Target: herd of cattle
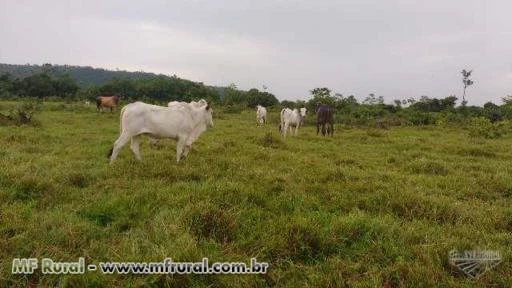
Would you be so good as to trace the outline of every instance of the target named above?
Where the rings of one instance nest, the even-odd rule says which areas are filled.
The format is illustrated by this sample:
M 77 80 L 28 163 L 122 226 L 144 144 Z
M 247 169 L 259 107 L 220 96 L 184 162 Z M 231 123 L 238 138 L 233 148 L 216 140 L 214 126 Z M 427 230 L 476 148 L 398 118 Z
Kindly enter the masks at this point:
M 123 107 L 120 114 L 120 136 L 115 142 L 108 156 L 111 163 L 115 160 L 121 148 L 131 140 L 130 147 L 137 159 L 141 159 L 139 147 L 141 135 L 149 135 L 151 145 L 156 145 L 159 139 L 169 138 L 177 141 L 176 156 L 177 162 L 187 157 L 192 145 L 208 127 L 213 127 L 213 111 L 207 101 L 202 99 L 198 101 L 184 102 L 173 101 L 168 103 L 167 107 L 138 102 L 131 103 Z M 294 134 L 297 135 L 299 127 L 303 125 L 308 109 L 304 108 L 294 109 L 285 108 L 280 111 L 280 118 L 279 131 L 285 139 L 287 131 L 294 129 Z M 334 136 L 333 110 L 327 105 L 320 104 L 316 108 L 317 124 L 317 134 Z M 119 103 L 119 96 L 99 96 L 97 100 L 97 110 L 101 111 L 106 108 L 112 111 Z M 258 105 L 256 110 L 257 122 L 265 125 L 267 117 L 267 111 L 265 107 Z

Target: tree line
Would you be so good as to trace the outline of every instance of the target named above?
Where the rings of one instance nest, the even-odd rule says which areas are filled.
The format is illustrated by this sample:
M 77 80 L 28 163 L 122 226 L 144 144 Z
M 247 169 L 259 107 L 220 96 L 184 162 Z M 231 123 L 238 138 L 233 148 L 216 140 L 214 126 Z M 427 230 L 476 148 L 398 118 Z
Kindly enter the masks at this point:
M 373 94 L 369 94 L 363 101 L 358 102 L 354 95 L 347 96 L 337 93 L 332 93 L 330 89 L 323 87 L 310 90 L 312 98 L 307 101 L 288 102 L 284 105 L 295 107 L 304 106 L 310 111 L 315 111 L 316 105 L 320 103 L 326 104 L 334 108 L 335 112 L 336 122 L 351 125 L 382 126 L 421 125 L 426 125 L 442 123 L 457 123 L 461 124 L 466 123 L 470 118 L 481 117 L 493 123 L 503 120 L 512 120 L 512 96 L 503 97 L 503 105 L 498 105 L 491 102 L 487 102 L 482 106 L 467 106 L 464 98 L 462 105 L 456 106 L 458 98 L 453 95 L 442 98 L 433 98 L 426 96 L 422 96 L 418 99 L 411 98 L 405 99 L 395 99 L 391 105 L 384 102 L 384 97 Z
M 175 76 L 156 75 L 152 78 L 126 79 L 115 78 L 101 85 L 95 85 L 81 88 L 70 75 L 53 76 L 45 71 L 22 78 L 15 77 L 9 73 L 0 74 L 0 98 L 37 98 L 46 99 L 54 97 L 72 101 L 77 100 L 85 100 L 94 101 L 99 95 L 117 95 L 126 101 L 144 101 L 152 103 L 163 103 L 169 101 L 187 101 L 205 99 L 210 102 L 226 105 L 241 105 L 253 108 L 257 105 L 272 106 L 279 104 L 277 98 L 271 93 L 254 88 L 247 91 L 239 90 L 233 83 L 228 87 L 215 87 L 207 86 L 202 83 L 179 78 Z
M 463 99 L 462 105 L 457 106 L 457 97 L 453 95 L 442 98 L 432 98 L 424 95 L 418 99 L 411 98 L 405 99 L 395 99 L 391 104 L 385 103 L 383 97 L 370 94 L 362 101 L 358 101 L 354 95 L 346 96 L 338 93 L 334 93 L 327 87 L 314 88 L 310 92 L 311 98 L 306 101 L 299 100 L 295 101 L 284 100 L 280 102 L 272 93 L 267 92 L 265 88 L 261 91 L 255 88 L 245 91 L 241 90 L 234 84 L 224 87 L 213 87 L 174 76 L 156 75 L 150 78 L 120 79 L 114 78 L 100 85 L 82 86 L 78 85 L 74 78 L 67 74 L 55 76 L 47 70 L 24 77 L 16 77 L 8 73 L 0 73 L 0 98 L 57 98 L 71 101 L 82 100 L 94 101 L 98 95 L 119 95 L 125 102 L 142 101 L 158 104 L 164 104 L 168 101 L 188 101 L 202 99 L 225 106 L 233 111 L 240 111 L 246 107 L 254 107 L 259 104 L 268 107 L 288 107 L 293 108 L 306 107 L 310 112 L 314 112 L 318 103 L 326 104 L 332 107 L 335 112 L 336 122 L 351 125 L 387 126 L 406 125 L 427 125 L 441 122 L 452 123 L 462 122 L 473 117 L 482 117 L 493 123 L 498 121 L 512 119 L 512 96 L 504 97 L 502 106 L 490 102 L 482 106 L 466 106 L 466 99 Z M 468 81 L 471 71 L 463 71 L 464 94 L 467 87 L 473 83 Z

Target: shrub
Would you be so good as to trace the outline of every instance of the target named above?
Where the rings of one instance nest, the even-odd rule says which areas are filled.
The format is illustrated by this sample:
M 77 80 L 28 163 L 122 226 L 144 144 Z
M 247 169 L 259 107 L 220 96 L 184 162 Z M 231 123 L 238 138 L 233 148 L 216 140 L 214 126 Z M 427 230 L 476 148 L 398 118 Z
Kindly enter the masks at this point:
M 223 112 L 225 113 L 234 114 L 240 114 L 244 109 L 244 105 L 236 105 L 229 104 L 224 108 Z
M 492 123 L 489 119 L 482 117 L 476 117 L 472 118 L 467 128 L 468 128 L 469 132 L 469 136 L 476 138 L 480 137 L 488 139 L 496 139 L 501 137 L 508 133 L 510 129 L 510 121 L 503 121 Z
M 428 125 L 435 124 L 437 119 L 435 113 L 424 112 L 412 110 L 405 114 L 405 118 L 413 125 Z
M 9 111 L 7 115 L 0 114 L 0 125 L 34 125 L 34 126 L 39 124 L 33 117 L 36 113 L 40 111 L 42 107 L 42 102 L 39 100 L 28 100 L 30 101 L 25 101 Z
M 377 123 L 377 127 L 382 128 L 386 128 L 394 126 L 402 126 L 404 125 L 406 121 L 398 116 L 394 114 L 390 114 L 378 120 Z
M 263 147 L 280 148 L 284 146 L 284 142 L 278 136 L 274 136 L 271 132 L 266 132 L 264 136 L 264 137 L 261 138 L 259 142 Z

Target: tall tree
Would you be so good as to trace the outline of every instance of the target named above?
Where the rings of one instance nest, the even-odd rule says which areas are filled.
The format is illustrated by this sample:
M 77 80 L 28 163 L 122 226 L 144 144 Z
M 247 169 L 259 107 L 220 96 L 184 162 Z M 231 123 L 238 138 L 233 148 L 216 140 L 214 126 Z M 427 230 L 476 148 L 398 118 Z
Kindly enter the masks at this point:
M 463 105 L 464 107 L 467 102 L 465 99 L 466 88 L 469 86 L 470 86 L 475 82 L 468 78 L 471 76 L 472 70 L 466 71 L 468 70 L 463 69 L 461 72 L 461 73 L 463 77 L 462 79 L 464 88 L 463 93 Z
M 332 96 L 331 95 L 331 90 L 325 87 L 321 87 L 323 88 L 315 88 L 312 90 L 310 90 L 310 92 L 313 96 L 313 98 L 308 101 L 306 105 L 308 110 L 313 111 L 315 111 L 318 104 L 325 104 L 331 106 L 329 107 L 334 107 L 336 102 L 336 98 Z

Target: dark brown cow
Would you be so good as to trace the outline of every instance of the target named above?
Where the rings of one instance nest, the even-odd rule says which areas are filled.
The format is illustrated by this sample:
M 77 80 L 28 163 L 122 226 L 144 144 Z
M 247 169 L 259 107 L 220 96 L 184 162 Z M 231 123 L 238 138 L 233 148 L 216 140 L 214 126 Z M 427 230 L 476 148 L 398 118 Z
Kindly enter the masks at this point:
M 333 118 L 333 114 L 332 109 L 328 106 L 324 104 L 319 104 L 317 107 L 316 111 L 317 117 L 317 134 L 318 136 L 320 130 L 320 126 L 322 126 L 322 135 L 325 136 L 327 132 L 327 135 L 333 136 L 334 128 L 333 122 L 334 124 Z M 329 124 L 327 126 L 327 131 L 326 130 L 325 124 Z
M 101 96 L 97 97 L 97 102 L 96 100 L 97 106 L 97 110 L 100 111 L 104 108 L 110 108 L 111 113 L 112 112 L 114 108 L 118 105 L 119 101 L 119 96 L 115 95 L 116 96 Z

